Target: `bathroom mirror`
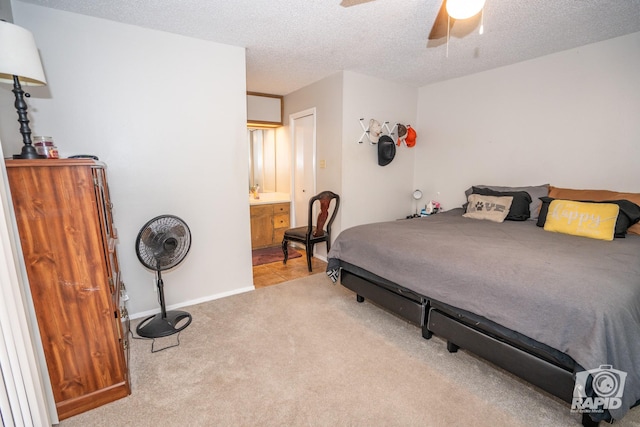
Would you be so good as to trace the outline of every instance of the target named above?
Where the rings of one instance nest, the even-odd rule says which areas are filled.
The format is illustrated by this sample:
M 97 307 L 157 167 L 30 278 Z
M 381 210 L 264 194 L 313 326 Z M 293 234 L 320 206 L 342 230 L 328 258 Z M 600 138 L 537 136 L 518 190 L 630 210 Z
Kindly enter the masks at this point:
M 259 192 L 263 193 L 276 192 L 276 154 L 275 129 L 270 129 L 248 128 L 247 132 L 249 148 L 249 179 L 250 187 L 259 186 Z

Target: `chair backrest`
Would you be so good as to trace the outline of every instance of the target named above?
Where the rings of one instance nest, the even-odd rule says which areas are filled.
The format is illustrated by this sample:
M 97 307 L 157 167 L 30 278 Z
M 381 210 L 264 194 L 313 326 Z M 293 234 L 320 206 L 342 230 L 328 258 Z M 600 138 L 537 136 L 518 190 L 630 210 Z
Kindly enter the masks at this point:
M 323 235 L 323 234 L 326 227 L 327 234 L 330 235 L 331 226 L 337 214 L 340 202 L 340 196 L 330 191 L 324 191 L 309 199 L 308 224 L 308 232 L 309 238 L 314 225 L 313 218 L 313 207 L 315 202 L 319 201 L 320 210 L 315 225 L 316 228 L 313 237 L 318 237 Z M 328 220 L 330 207 L 332 200 L 335 200 L 335 204 L 333 208 L 333 212 Z

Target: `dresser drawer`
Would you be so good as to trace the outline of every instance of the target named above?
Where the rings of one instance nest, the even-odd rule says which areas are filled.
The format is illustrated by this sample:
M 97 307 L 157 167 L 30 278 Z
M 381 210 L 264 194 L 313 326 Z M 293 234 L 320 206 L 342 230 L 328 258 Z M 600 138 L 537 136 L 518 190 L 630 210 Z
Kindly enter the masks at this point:
M 276 204 L 273 204 L 273 211 L 274 215 L 282 214 L 285 213 L 289 214 L 289 203 L 280 203 Z
M 274 217 L 273 225 L 275 229 L 285 228 L 289 228 L 290 221 L 290 217 L 289 213 L 286 213 L 282 214 L 275 214 Z
M 250 206 L 250 217 L 271 216 L 273 213 L 273 205 L 268 204 L 266 205 L 258 205 Z
M 284 231 L 290 227 L 290 203 L 274 203 L 276 204 L 254 205 L 250 206 L 251 226 L 252 249 L 279 245 L 283 239 Z

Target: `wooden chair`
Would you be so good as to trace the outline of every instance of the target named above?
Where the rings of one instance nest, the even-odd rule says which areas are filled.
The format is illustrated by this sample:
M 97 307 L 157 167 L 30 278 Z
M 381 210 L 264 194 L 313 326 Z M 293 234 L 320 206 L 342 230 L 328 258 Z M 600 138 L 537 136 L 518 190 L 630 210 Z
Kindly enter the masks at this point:
M 315 244 L 321 242 L 326 242 L 327 252 L 329 252 L 331 243 L 331 226 L 337 214 L 340 202 L 340 196 L 330 191 L 323 191 L 309 200 L 308 217 L 308 225 L 289 229 L 285 231 L 282 243 L 282 248 L 284 255 L 284 259 L 283 263 L 286 264 L 288 257 L 288 245 L 289 241 L 299 242 L 305 244 L 306 255 L 308 267 L 308 271 L 312 273 L 312 268 L 311 259 L 313 255 L 313 249 Z M 315 225 L 313 222 L 313 206 L 318 201 L 320 210 Z M 332 214 L 327 222 L 331 203 L 335 198 L 335 202 Z

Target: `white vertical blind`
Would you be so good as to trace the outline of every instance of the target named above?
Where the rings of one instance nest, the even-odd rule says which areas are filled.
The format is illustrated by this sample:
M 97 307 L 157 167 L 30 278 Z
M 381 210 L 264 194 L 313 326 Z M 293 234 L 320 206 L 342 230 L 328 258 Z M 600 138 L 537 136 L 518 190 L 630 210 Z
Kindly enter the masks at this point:
M 35 353 L 35 348 L 28 322 L 21 278 L 18 273 L 16 252 L 17 248 L 13 235 L 10 204 L 7 197 L 6 170 L 3 161 L 0 165 L 0 371 L 3 385 L 0 389 L 0 410 L 3 426 L 45 426 L 57 421 L 57 416 L 53 410 L 53 419 L 49 416 L 48 405 L 52 399 L 47 399 L 41 371 L 46 373 L 46 369 L 40 369 Z M 0 158 L 3 153 L 0 146 Z

